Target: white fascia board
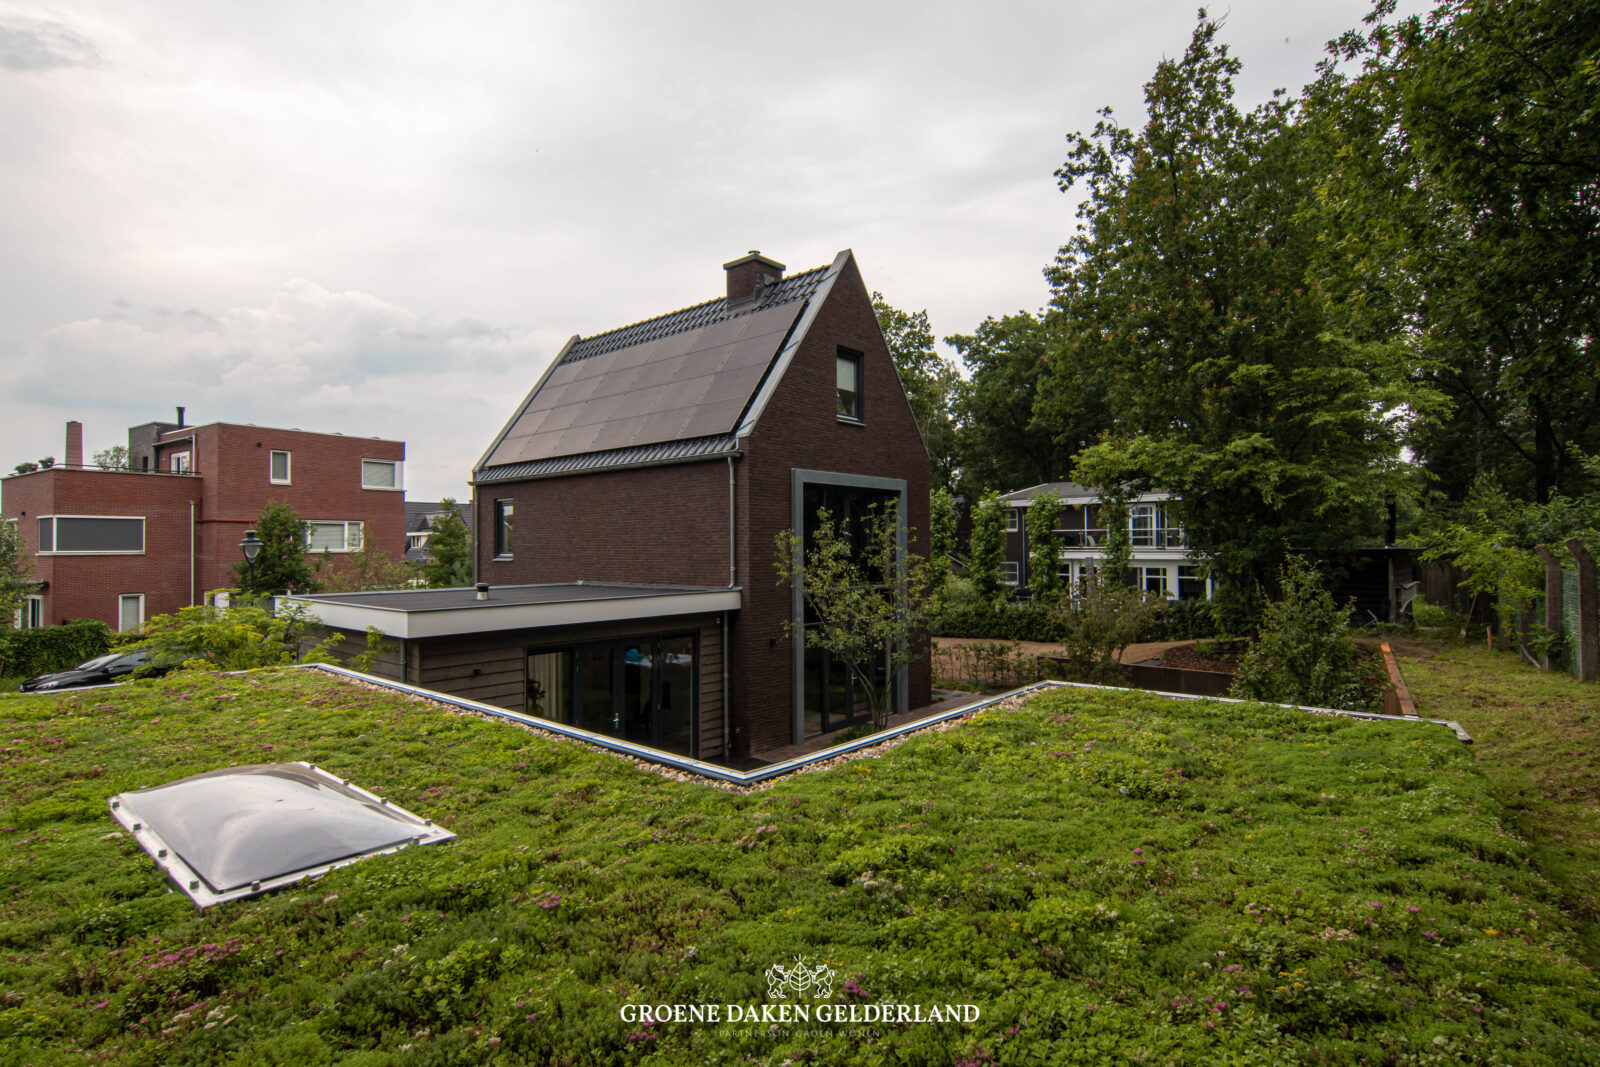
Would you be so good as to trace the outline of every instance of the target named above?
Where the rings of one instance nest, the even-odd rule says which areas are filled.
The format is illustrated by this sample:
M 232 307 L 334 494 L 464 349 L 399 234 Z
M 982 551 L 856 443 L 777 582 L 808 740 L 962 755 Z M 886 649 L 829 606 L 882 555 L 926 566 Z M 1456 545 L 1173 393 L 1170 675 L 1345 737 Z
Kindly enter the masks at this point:
M 457 608 L 412 611 L 298 598 L 288 600 L 316 616 L 323 625 L 360 633 L 372 626 L 390 637 L 408 639 L 599 623 L 740 610 L 740 589 L 686 593 L 671 593 L 542 604 L 495 603 L 491 600 Z

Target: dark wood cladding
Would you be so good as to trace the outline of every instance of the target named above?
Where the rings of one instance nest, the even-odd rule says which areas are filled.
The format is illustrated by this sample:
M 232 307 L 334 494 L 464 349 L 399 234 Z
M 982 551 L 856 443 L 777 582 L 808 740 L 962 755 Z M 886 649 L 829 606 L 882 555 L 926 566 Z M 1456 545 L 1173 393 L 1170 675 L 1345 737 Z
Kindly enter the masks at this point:
M 720 615 L 694 615 L 579 626 L 513 630 L 410 640 L 385 637 L 368 673 L 513 711 L 526 712 L 527 680 L 526 654 L 531 650 L 637 637 L 694 634 L 697 640 L 698 693 L 697 708 L 700 759 L 723 758 L 723 659 Z M 365 636 L 338 630 L 343 638 L 334 650 L 336 659 L 344 664 L 367 650 Z

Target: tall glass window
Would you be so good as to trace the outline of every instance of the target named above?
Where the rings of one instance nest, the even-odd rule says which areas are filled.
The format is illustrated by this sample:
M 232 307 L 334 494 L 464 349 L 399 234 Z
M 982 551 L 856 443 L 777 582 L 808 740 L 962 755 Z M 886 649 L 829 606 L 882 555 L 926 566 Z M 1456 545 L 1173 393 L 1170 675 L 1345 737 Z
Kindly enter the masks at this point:
M 527 657 L 528 681 L 527 708 L 532 715 L 686 756 L 694 756 L 697 690 L 695 640 L 691 634 L 645 637 L 530 651 Z
M 512 499 L 496 499 L 494 503 L 494 552 L 497 557 L 510 557 L 512 553 L 512 529 L 514 514 L 514 505 Z
M 861 354 L 840 351 L 836 359 L 837 414 L 840 419 L 848 419 L 858 421 L 862 419 Z

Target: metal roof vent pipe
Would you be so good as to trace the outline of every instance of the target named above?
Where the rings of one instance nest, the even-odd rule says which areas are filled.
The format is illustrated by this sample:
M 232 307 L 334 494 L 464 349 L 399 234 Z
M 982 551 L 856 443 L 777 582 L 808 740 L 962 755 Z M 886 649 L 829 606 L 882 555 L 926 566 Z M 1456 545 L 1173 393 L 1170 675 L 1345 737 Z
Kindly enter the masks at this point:
M 486 583 L 478 583 L 474 585 L 475 595 L 475 599 L 479 601 L 484 601 L 488 599 L 489 585 Z

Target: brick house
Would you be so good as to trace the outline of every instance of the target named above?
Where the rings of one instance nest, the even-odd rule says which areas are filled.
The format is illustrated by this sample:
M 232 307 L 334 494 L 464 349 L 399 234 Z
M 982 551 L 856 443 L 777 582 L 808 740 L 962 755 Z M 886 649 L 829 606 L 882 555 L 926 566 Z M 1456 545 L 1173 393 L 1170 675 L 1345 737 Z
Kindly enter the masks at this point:
M 783 265 L 756 252 L 724 264 L 726 295 L 592 337 L 573 336 L 492 442 L 472 473 L 478 593 L 464 590 L 306 597 L 323 622 L 356 635 L 375 625 L 393 638 L 376 668 L 398 678 L 686 756 L 721 760 L 785 746 L 864 720 L 867 706 L 841 667 L 803 641 L 799 593 L 777 584 L 773 561 L 777 534 L 804 525 L 823 504 L 836 514 L 855 515 L 875 504 L 889 504 L 912 531 L 908 551 L 926 553 L 928 457 L 852 254 L 845 250 L 826 266 L 785 277 Z M 880 677 L 897 711 L 927 705 L 931 695 L 926 658 L 892 679 Z
M 83 464 L 81 423 L 68 422 L 65 463 L 3 479 L 5 521 L 16 523 L 38 585 L 18 620 L 25 626 L 50 625 L 77 618 L 99 619 L 118 629 L 136 629 L 146 618 L 203 601 L 205 591 L 233 586 L 232 568 L 241 558 L 238 544 L 269 500 L 284 501 L 309 523 L 308 553 L 327 551 L 336 559 L 367 544 L 399 558 L 404 552 L 404 442 L 225 423 L 185 426 L 181 407 L 176 423 L 149 423 L 130 428 L 128 467 L 108 470 Z

